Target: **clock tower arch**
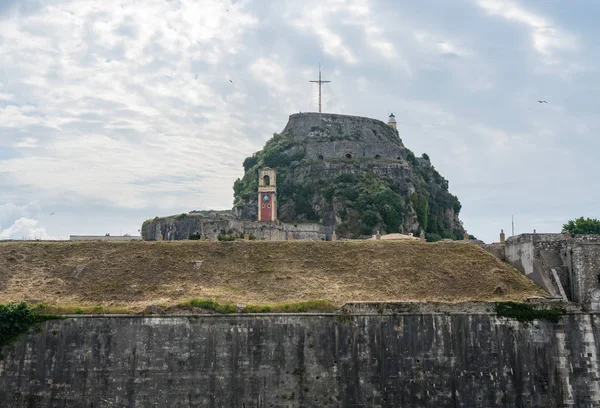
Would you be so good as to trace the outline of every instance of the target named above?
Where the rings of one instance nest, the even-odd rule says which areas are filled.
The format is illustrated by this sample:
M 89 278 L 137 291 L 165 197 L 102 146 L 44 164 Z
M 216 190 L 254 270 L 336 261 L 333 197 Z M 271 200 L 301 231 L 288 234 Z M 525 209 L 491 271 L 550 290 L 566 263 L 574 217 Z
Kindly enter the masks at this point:
M 276 180 L 276 170 L 266 167 L 259 170 L 258 191 L 258 221 L 263 222 L 272 222 L 277 219 Z

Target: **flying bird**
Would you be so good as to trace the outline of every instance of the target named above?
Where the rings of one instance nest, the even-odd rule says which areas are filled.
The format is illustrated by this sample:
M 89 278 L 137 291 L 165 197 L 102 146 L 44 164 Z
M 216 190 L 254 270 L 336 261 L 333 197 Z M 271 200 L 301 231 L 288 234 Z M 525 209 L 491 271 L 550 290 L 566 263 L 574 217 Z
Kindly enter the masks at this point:
M 229 82 L 233 83 L 233 82 L 230 78 Z
M 547 103 L 547 101 L 543 100 L 538 100 L 539 103 Z
M 54 212 L 53 212 L 49 214 L 50 216 L 54 214 Z

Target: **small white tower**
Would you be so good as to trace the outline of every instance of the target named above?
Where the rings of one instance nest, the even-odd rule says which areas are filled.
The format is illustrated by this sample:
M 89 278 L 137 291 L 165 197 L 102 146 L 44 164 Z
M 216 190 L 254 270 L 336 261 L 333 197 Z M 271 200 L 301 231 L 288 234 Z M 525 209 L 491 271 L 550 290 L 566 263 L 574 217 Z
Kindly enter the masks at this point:
M 396 121 L 395 116 L 392 112 L 389 116 L 389 119 L 387 124 L 395 130 L 397 130 L 397 125 Z

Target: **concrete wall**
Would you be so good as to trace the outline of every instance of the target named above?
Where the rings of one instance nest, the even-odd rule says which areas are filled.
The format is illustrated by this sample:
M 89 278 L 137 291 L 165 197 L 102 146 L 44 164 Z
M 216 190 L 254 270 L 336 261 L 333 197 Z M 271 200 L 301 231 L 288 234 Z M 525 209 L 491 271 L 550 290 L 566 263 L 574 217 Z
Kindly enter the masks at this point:
M 40 333 L 34 331 L 3 351 L 5 359 L 0 361 L 0 399 L 6 407 L 231 407 L 538 407 L 598 407 L 600 403 L 599 353 L 600 316 L 595 314 L 566 315 L 559 324 L 537 322 L 527 325 L 485 314 L 403 314 L 399 315 L 239 315 L 187 317 L 79 317 L 43 323 Z
M 600 311 L 600 236 L 596 235 L 579 235 L 567 242 L 567 266 L 572 277 L 572 285 L 571 289 L 573 296 L 573 301 L 583 304 L 591 310 Z
M 75 241 L 138 241 L 142 239 L 141 236 L 115 236 L 93 235 L 70 235 L 68 240 Z
M 505 249 L 505 245 L 503 244 L 479 244 L 482 248 L 489 252 L 497 258 L 503 261 L 506 261 Z
M 571 238 L 562 234 L 523 234 L 507 238 L 505 245 L 505 257 L 507 261 L 533 280 L 554 296 L 561 296 L 561 291 L 570 300 L 578 303 L 593 311 L 600 311 L 600 235 L 579 235 Z M 554 275 L 558 278 L 559 285 Z
M 554 296 L 560 296 L 559 291 L 549 271 L 545 266 L 543 261 L 541 252 L 554 252 L 559 256 L 564 255 L 566 250 L 566 242 L 563 234 L 522 234 L 509 237 L 505 242 L 505 260 L 527 276 L 543 288 L 549 293 Z

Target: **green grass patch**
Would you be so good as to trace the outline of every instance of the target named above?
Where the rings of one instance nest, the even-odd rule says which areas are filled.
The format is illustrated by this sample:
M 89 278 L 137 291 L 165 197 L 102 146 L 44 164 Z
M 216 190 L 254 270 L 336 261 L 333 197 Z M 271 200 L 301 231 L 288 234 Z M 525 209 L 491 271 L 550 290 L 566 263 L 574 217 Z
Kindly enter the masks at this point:
M 271 306 L 271 311 L 276 312 L 331 312 L 337 310 L 337 307 L 333 303 L 328 300 L 308 300 L 308 301 L 288 303 L 284 303 L 276 304 Z
M 536 319 L 541 320 L 548 320 L 556 324 L 565 313 L 564 308 L 555 307 L 548 309 L 544 309 L 533 306 L 535 305 L 513 302 L 499 302 L 501 303 L 496 303 L 495 310 L 498 317 L 505 317 L 515 319 L 520 322 L 531 322 Z
M 94 306 L 68 305 L 50 305 L 43 303 L 39 303 L 34 307 L 37 312 L 47 314 L 58 314 L 62 315 L 75 314 L 130 314 L 131 310 L 126 307 L 107 307 L 98 305 Z
M 262 305 L 246 304 L 244 308 L 240 309 L 239 313 L 287 313 L 310 312 L 330 312 L 338 309 L 334 304 L 327 300 L 308 300 L 310 301 Z M 206 299 L 193 298 L 177 306 L 184 308 L 199 308 L 212 311 L 219 313 L 234 313 L 238 311 L 236 305 L 230 302 L 224 303 L 220 303 L 212 299 Z
M 45 314 L 41 314 L 38 310 L 31 307 L 22 301 L 21 303 L 15 304 L 0 304 L 0 351 L 3 347 L 8 345 L 17 340 L 19 336 L 27 332 L 33 327 L 39 326 L 42 322 L 53 319 L 59 319 L 60 317 L 56 315 Z M 0 352 L 0 358 L 2 357 Z

